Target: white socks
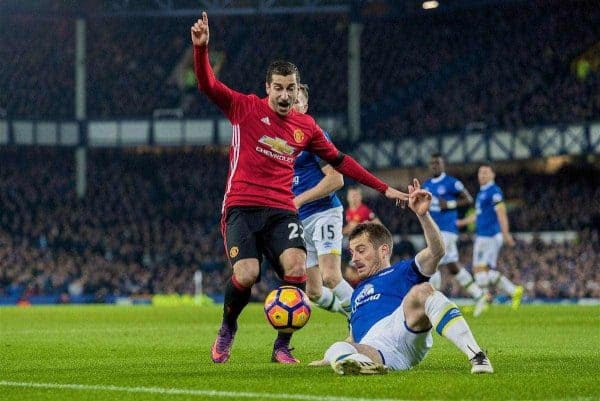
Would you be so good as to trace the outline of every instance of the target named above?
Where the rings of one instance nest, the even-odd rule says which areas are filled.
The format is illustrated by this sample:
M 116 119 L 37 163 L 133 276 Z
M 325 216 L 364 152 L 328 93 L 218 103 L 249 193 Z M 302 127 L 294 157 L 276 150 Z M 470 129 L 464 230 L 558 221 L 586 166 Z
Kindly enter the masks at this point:
M 441 274 L 439 270 L 436 270 L 436 271 L 430 278 L 429 282 L 435 290 L 440 290 L 441 286 Z
M 514 284 L 503 275 L 497 271 L 491 269 L 488 273 L 489 281 L 490 285 L 497 285 L 499 289 L 505 292 L 512 297 L 515 293 L 516 288 Z
M 435 291 L 432 295 L 428 297 L 425 303 L 425 313 L 435 329 L 441 336 L 445 337 L 461 350 L 471 360 L 481 349 L 475 340 L 470 329 L 456 305 L 452 302 L 439 291 Z
M 327 362 L 332 363 L 330 362 L 335 361 L 340 357 L 353 354 L 357 354 L 358 350 L 354 346 L 349 343 L 345 342 L 336 342 L 329 347 L 325 353 L 324 358 Z
M 339 301 L 344 313 L 349 316 L 351 309 L 351 300 L 353 289 L 347 281 L 343 279 L 333 288 L 333 292 Z
M 473 278 L 469 272 L 463 267 L 461 267 L 458 273 L 454 276 L 458 282 L 469 294 L 469 295 L 475 299 L 477 299 L 483 295 L 482 289 L 475 283 Z M 440 290 L 441 286 L 441 275 L 439 269 L 435 274 L 431 276 L 429 282 L 436 290 Z
M 335 312 L 339 311 L 341 308 L 339 300 L 335 296 L 333 292 L 327 287 L 323 286 L 321 290 L 321 294 L 320 298 L 315 302 L 320 307 L 327 310 Z
M 475 283 L 473 278 L 469 272 L 462 266 L 455 276 L 456 279 L 463 288 L 475 299 L 480 298 L 483 294 L 482 289 Z

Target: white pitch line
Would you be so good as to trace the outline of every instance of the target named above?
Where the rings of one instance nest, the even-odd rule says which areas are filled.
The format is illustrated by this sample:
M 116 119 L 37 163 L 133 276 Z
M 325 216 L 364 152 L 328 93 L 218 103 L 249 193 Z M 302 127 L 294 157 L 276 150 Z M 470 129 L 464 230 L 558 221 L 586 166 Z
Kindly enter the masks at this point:
M 73 384 L 19 382 L 6 381 L 0 381 L 0 387 L 13 387 L 32 388 L 51 389 L 70 390 L 93 391 L 105 391 L 170 395 L 182 395 L 211 397 L 232 398 L 282 399 L 287 400 L 314 401 L 413 401 L 411 400 L 374 398 L 363 398 L 320 396 L 315 395 L 262 393 L 225 391 L 213 390 L 203 390 L 168 388 L 152 387 L 122 387 L 110 385 L 95 385 Z M 546 401 L 593 401 L 594 397 L 577 397 L 573 398 L 563 398 L 548 400 Z
M 242 392 L 210 390 L 179 389 L 175 388 L 145 387 L 122 387 L 110 385 L 58 384 L 60 383 L 41 383 L 0 381 L 0 386 L 13 387 L 71 390 L 94 391 L 107 391 L 133 393 L 143 393 L 167 395 L 180 395 L 231 398 L 237 399 L 242 398 L 273 399 L 278 399 L 308 401 L 407 401 L 409 400 L 373 398 L 363 398 L 341 397 L 321 396 L 315 395 L 262 393 L 256 392 Z

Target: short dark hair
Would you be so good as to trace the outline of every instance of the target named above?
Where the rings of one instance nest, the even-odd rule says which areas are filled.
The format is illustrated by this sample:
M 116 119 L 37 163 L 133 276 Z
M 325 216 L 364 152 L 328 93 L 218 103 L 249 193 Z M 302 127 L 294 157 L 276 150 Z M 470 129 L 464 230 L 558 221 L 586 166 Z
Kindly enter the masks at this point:
M 439 152 L 435 152 L 430 154 L 430 158 L 439 158 L 443 159 L 443 155 Z
M 493 172 L 494 170 L 494 168 L 492 164 L 489 160 L 484 160 L 480 165 L 480 167 L 489 167 Z
M 275 60 L 269 65 L 266 77 L 266 81 L 269 85 L 272 81 L 272 75 L 279 75 L 286 76 L 290 75 L 295 74 L 297 82 L 300 82 L 300 76 L 298 68 L 292 63 L 288 61 L 280 60 Z
M 309 86 L 306 84 L 300 83 L 298 86 L 299 91 L 302 91 L 305 95 L 307 102 L 309 98 Z
M 390 248 L 390 255 L 393 250 L 393 240 L 391 232 L 384 226 L 382 224 L 370 222 L 365 222 L 359 224 L 353 229 L 349 235 L 349 242 L 365 233 L 367 234 L 369 241 L 376 249 L 385 244 L 387 244 Z

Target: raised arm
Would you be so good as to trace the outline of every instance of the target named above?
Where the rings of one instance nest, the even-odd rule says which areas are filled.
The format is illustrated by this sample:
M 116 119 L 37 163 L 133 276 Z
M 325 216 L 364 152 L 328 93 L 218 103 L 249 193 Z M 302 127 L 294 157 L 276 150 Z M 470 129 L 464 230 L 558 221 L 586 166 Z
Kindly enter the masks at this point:
M 445 246 L 440 232 L 438 227 L 429 214 L 429 208 L 431 203 L 432 197 L 431 193 L 422 189 L 418 180 L 414 178 L 413 185 L 409 185 L 409 199 L 408 203 L 409 207 L 417 216 L 423 230 L 427 245 L 426 248 L 417 253 L 416 257 L 417 263 L 420 268 L 423 275 L 430 276 L 434 274 L 440 261 L 443 257 L 445 253 Z
M 316 154 L 322 159 L 326 161 L 334 168 L 341 173 L 359 182 L 376 190 L 391 199 L 402 201 L 408 200 L 408 194 L 399 191 L 391 187 L 373 175 L 351 157 L 341 152 L 326 138 L 321 129 L 317 125 L 316 129 L 317 133 L 313 136 L 310 150 Z
M 295 197 L 294 202 L 295 206 L 299 209 L 303 205 L 312 201 L 322 198 L 343 187 L 344 183 L 343 176 L 332 167 L 326 163 L 321 169 L 324 174 L 324 176 L 317 185 Z
M 200 91 L 205 93 L 226 115 L 230 115 L 235 92 L 218 80 L 215 76 L 209 61 L 208 47 L 209 39 L 209 26 L 207 13 L 203 12 L 201 18 L 191 27 L 191 37 L 194 48 L 194 69 L 196 77 L 198 81 L 198 87 Z

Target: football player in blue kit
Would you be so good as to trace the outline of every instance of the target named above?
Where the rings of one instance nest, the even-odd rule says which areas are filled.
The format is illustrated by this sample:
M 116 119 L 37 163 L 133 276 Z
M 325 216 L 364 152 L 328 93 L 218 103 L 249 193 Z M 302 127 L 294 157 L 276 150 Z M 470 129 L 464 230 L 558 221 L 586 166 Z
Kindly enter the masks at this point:
M 508 219 L 502 191 L 495 182 L 495 174 L 491 164 L 484 164 L 479 167 L 478 178 L 480 189 L 476 198 L 476 214 L 457 221 L 457 226 L 462 227 L 475 222 L 476 228 L 476 236 L 473 248 L 473 270 L 476 282 L 483 289 L 485 294 L 484 299 L 488 299 L 487 291 L 490 285 L 494 285 L 512 297 L 512 306 L 514 310 L 519 307 L 523 293 L 523 287 L 514 284 L 507 278 L 496 270 L 497 259 L 501 248 L 504 243 L 510 246 L 515 246 L 515 241 L 510 233 Z
M 390 261 L 393 245 L 391 233 L 382 224 L 362 223 L 353 230 L 349 237 L 352 259 L 362 280 L 352 294 L 351 336 L 347 341 L 337 342 L 328 348 L 322 360 L 312 362 L 311 366 L 323 366 L 329 364 L 337 374 L 380 374 L 392 370 L 407 370 L 417 365 L 424 359 L 432 345 L 432 329 L 450 341 L 471 360 L 471 373 L 493 373 L 492 365 L 474 338 L 470 329 L 456 305 L 440 292 L 434 289 L 428 282 L 445 253 L 443 240 L 439 230 L 429 213 L 432 197 L 430 193 L 421 188 L 416 178 L 409 187 L 409 208 L 417 215 L 425 236 L 427 246 L 412 259 L 400 261 L 391 266 Z
M 464 267 L 459 264 L 459 255 L 457 246 L 458 230 L 456 223 L 458 216 L 457 207 L 473 205 L 473 198 L 460 180 L 446 174 L 444 159 L 440 153 L 435 153 L 430 156 L 429 167 L 432 177 L 423 183 L 423 188 L 432 194 L 432 203 L 430 209 L 431 216 L 440 229 L 446 252 L 440 263 L 439 268 L 446 267 L 459 283 L 476 301 L 474 312 L 475 317 L 479 316 L 486 306 L 486 298 L 483 291 L 474 280 L 472 276 Z M 439 269 L 430 279 L 431 285 L 438 291 L 441 287 L 441 273 Z
M 343 224 L 343 205 L 334 192 L 344 186 L 343 176 L 328 164 L 312 153 L 303 150 L 296 159 L 292 190 L 295 196 L 294 201 L 304 228 L 304 236 L 307 253 L 307 276 L 306 291 L 309 298 L 320 307 L 333 312 L 340 312 L 348 316 L 350 309 L 350 299 L 353 289 L 348 282 L 343 279 L 341 272 L 342 228 Z M 300 84 L 298 96 L 294 106 L 297 112 L 307 113 L 309 93 L 307 84 Z

